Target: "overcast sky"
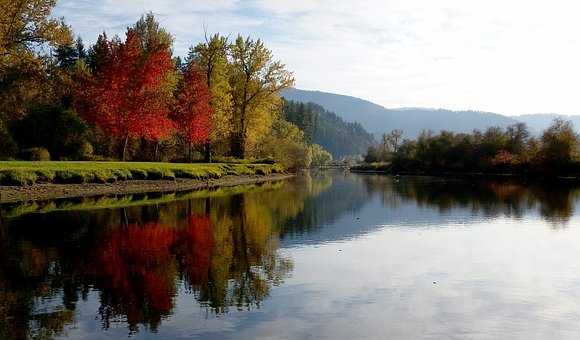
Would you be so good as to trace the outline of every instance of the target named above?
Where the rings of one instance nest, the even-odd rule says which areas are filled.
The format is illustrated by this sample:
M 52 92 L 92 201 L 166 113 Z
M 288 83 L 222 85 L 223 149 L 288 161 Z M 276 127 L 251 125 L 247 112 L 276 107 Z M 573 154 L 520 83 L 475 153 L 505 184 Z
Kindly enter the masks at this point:
M 484 110 L 507 114 L 536 113 L 557 113 L 580 114 L 580 19 L 580 5 L 575 1 L 545 0 L 376 0 L 372 1 L 306 0 L 59 0 L 54 14 L 65 18 L 77 34 L 91 44 L 103 30 L 110 34 L 121 34 L 145 12 L 152 11 L 175 38 L 175 54 L 184 55 L 189 46 L 202 40 L 204 25 L 208 31 L 234 36 L 239 33 L 263 39 L 278 59 L 282 60 L 296 75 L 296 87 L 350 95 L 367 99 L 387 107 L 425 107 Z

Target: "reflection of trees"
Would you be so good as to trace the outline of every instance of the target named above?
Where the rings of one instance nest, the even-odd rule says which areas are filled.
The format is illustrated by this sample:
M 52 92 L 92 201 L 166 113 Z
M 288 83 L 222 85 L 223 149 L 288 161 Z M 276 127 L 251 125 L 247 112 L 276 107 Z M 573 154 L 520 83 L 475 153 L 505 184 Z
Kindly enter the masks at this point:
M 0 338 L 24 338 L 28 337 L 53 338 L 74 320 L 76 305 L 94 292 L 100 297 L 99 317 L 105 329 L 122 319 L 133 333 L 142 325 L 155 331 L 166 317 L 172 314 L 176 295 L 181 287 L 212 313 L 222 313 L 230 308 L 247 309 L 258 307 L 269 294 L 272 285 L 280 284 L 292 269 L 292 263 L 278 254 L 278 234 L 285 220 L 298 214 L 303 208 L 304 195 L 290 183 L 265 184 L 257 190 L 230 196 L 217 196 L 144 206 L 132 206 L 120 209 L 79 212 L 60 212 L 36 215 L 26 215 L 0 226 Z M 42 306 L 42 297 L 52 301 L 50 306 Z
M 361 176 L 338 174 L 333 177 L 327 172 L 308 178 L 306 185 L 297 186 L 303 190 L 303 207 L 297 215 L 286 222 L 282 236 L 285 237 L 295 235 L 300 235 L 311 231 L 316 228 L 320 228 L 325 225 L 332 223 L 346 213 L 357 211 L 363 207 L 370 198 L 362 187 L 359 182 Z
M 420 206 L 435 207 L 443 212 L 458 208 L 470 209 L 474 214 L 481 214 L 485 216 L 497 216 L 501 215 L 518 218 L 522 217 L 526 211 L 537 210 L 543 218 L 550 222 L 566 222 L 573 215 L 574 205 L 580 193 L 578 186 L 567 183 L 554 183 L 544 184 L 540 183 L 526 184 L 517 181 L 499 180 L 460 180 L 424 177 L 406 177 L 396 178 L 389 176 L 369 175 L 363 177 L 368 193 L 380 195 L 385 205 L 396 206 L 402 200 L 415 202 Z

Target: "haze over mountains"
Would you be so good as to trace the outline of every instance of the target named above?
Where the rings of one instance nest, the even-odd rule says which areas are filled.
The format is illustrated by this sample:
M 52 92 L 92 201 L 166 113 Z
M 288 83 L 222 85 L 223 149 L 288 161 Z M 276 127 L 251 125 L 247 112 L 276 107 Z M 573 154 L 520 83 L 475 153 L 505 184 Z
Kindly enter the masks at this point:
M 446 130 L 456 132 L 470 132 L 475 129 L 482 130 L 492 126 L 504 127 L 519 122 L 523 122 L 527 124 L 531 133 L 538 134 L 550 125 L 557 116 L 572 121 L 576 128 L 580 128 L 580 116 L 572 116 L 553 114 L 532 114 L 516 116 L 506 116 L 490 112 L 470 111 L 454 111 L 443 109 L 415 108 L 403 108 L 389 109 L 369 101 L 354 97 L 323 92 L 303 90 L 293 88 L 284 91 L 283 96 L 287 99 L 300 102 L 312 102 L 320 105 L 330 111 L 334 112 L 345 120 L 351 122 L 359 122 L 366 130 L 377 135 L 396 129 L 402 129 L 406 138 L 414 138 L 423 130 L 431 130 L 435 132 Z

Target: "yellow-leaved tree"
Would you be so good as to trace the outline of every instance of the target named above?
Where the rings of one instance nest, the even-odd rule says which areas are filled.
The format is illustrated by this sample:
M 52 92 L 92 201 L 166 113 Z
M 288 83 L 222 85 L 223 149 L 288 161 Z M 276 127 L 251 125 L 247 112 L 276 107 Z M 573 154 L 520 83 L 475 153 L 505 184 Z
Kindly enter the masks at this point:
M 210 137 L 205 146 L 205 162 L 211 162 L 212 150 L 215 145 L 222 146 L 228 142 L 232 129 L 233 123 L 231 89 L 229 82 L 229 73 L 228 52 L 229 46 L 227 38 L 216 34 L 208 38 L 207 35 L 205 41 L 191 48 L 187 60 L 188 65 L 193 62 L 205 72 L 207 84 L 211 95 L 210 101 L 213 111 L 211 119 L 212 131 Z
M 270 131 L 270 127 L 278 112 L 281 103 L 280 96 L 280 91 L 293 85 L 294 81 L 293 74 L 285 69 L 285 65 L 278 61 L 274 61 L 271 51 L 266 48 L 260 39 L 255 40 L 238 36 L 234 43 L 230 45 L 231 68 L 230 75 L 230 83 L 233 103 L 232 112 L 231 155 L 238 158 L 245 158 L 258 142 Z

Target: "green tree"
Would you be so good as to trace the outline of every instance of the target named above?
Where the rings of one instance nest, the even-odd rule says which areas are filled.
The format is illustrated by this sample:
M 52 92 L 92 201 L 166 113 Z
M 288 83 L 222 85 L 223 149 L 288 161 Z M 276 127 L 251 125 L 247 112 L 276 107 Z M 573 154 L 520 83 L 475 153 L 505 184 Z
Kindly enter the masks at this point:
M 312 161 L 311 165 L 314 166 L 321 166 L 328 165 L 333 159 L 331 154 L 319 145 L 317 144 L 312 144 L 310 147 L 310 151 L 312 159 Z
M 260 142 L 261 146 L 257 156 L 264 158 L 272 158 L 284 165 L 286 168 L 295 170 L 309 167 L 312 161 L 311 149 L 305 142 L 303 132 L 293 124 L 282 119 L 278 119 L 273 123 L 271 131 Z
M 542 144 L 540 154 L 544 161 L 556 167 L 561 167 L 576 159 L 579 137 L 574 131 L 572 123 L 558 118 L 554 120 L 552 124 L 542 135 L 541 140 Z

